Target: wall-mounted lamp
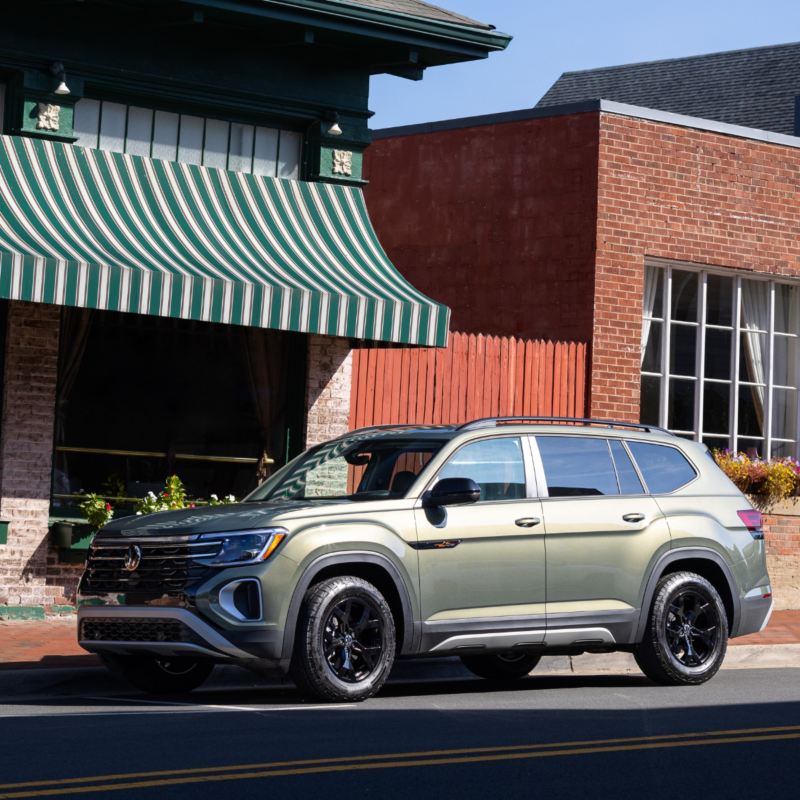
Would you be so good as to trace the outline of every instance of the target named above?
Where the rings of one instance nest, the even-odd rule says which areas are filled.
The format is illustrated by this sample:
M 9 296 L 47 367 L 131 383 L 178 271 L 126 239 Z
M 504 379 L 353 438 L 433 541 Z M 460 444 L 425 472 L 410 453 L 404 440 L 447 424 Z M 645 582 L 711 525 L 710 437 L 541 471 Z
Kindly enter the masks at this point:
M 71 94 L 70 90 L 66 83 L 65 77 L 65 68 L 62 62 L 55 62 L 50 66 L 50 70 L 58 82 L 54 92 L 55 94 L 64 96 Z
M 332 111 L 325 114 L 325 121 L 331 123 L 328 128 L 327 126 L 326 134 L 330 136 L 341 136 L 343 132 L 339 124 L 339 117 L 338 112 Z

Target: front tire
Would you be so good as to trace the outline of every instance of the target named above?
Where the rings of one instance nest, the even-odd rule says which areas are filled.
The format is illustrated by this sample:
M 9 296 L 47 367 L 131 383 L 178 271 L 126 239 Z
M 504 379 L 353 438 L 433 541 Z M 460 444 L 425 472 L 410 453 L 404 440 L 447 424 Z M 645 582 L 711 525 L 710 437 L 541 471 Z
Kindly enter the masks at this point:
M 214 664 L 208 661 L 184 657 L 127 656 L 104 654 L 101 658 L 108 667 L 138 689 L 151 694 L 173 694 L 189 692 L 197 688 L 205 682 L 213 670 Z
M 700 575 L 688 571 L 666 575 L 657 586 L 643 640 L 634 652 L 635 659 L 644 674 L 653 681 L 665 685 L 696 685 L 706 682 L 715 675 L 724 660 L 729 634 L 727 615 L 719 594 L 712 584 Z
M 498 654 L 467 656 L 462 656 L 461 660 L 465 667 L 479 677 L 494 681 L 510 681 L 519 680 L 525 677 L 533 670 L 540 660 L 541 656 L 537 654 L 511 652 Z
M 390 607 L 378 589 L 363 579 L 352 576 L 343 576 L 323 581 L 311 587 L 306 595 L 297 628 L 290 675 L 303 694 L 323 701 L 342 702 L 362 701 L 376 694 L 386 681 L 394 661 L 396 642 L 395 624 Z

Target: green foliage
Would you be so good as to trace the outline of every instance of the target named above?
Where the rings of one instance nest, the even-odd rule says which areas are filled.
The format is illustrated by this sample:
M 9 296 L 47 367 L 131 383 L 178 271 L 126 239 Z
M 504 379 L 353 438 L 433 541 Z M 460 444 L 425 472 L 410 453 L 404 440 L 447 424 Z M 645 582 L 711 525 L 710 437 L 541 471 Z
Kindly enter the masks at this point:
M 216 494 L 211 494 L 207 505 L 214 506 L 232 504 L 238 502 L 235 496 L 231 494 L 227 495 L 223 498 L 219 498 Z
M 117 473 L 111 473 L 103 483 L 101 488 L 104 496 L 112 498 L 118 498 L 126 496 L 126 485 L 124 479 Z
M 210 499 L 206 504 L 203 500 L 193 501 L 188 498 L 185 487 L 177 475 L 171 475 L 166 479 L 164 488 L 158 495 L 151 491 L 143 498 L 136 503 L 135 510 L 137 515 L 149 514 L 162 511 L 175 510 L 186 508 L 193 508 L 197 505 L 222 505 L 238 502 L 233 495 L 228 495 L 221 499 L 216 494 L 212 494 Z
M 93 530 L 98 530 L 104 525 L 113 517 L 114 513 L 112 506 L 104 498 L 93 493 L 86 495 L 84 500 L 80 503 L 79 507 L 86 517 L 89 524 Z
M 743 453 L 733 453 L 728 450 L 716 450 L 712 452 L 718 465 L 739 489 L 753 499 L 754 503 L 763 509 L 790 497 L 797 496 L 800 491 L 800 463 L 791 458 L 772 459 L 768 460 L 750 457 Z

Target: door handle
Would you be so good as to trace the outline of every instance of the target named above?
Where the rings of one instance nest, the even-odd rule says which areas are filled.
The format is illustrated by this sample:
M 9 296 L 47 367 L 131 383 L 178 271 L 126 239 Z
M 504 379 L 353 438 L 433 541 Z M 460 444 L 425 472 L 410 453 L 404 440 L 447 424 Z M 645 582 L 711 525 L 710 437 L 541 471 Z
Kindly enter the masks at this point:
M 515 524 L 519 527 L 526 528 L 532 528 L 541 523 L 540 518 L 534 517 L 528 517 L 515 520 Z
M 636 512 L 634 513 L 630 513 L 623 515 L 622 519 L 627 522 L 635 523 L 643 521 L 645 518 L 645 514 Z

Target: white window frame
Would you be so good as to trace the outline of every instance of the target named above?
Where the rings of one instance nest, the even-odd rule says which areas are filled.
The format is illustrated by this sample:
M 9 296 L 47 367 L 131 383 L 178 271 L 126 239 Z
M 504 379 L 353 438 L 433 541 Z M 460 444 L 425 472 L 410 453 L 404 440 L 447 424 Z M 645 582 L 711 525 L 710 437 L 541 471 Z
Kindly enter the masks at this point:
M 800 458 L 800 387 L 775 384 L 774 345 L 776 335 L 789 339 L 800 340 L 800 331 L 775 334 L 775 301 L 776 287 L 780 285 L 799 286 L 800 282 L 752 273 L 689 263 L 647 258 L 646 265 L 660 270 L 663 276 L 661 309 L 653 309 L 651 320 L 661 324 L 661 354 L 659 372 L 640 370 L 640 376 L 659 378 L 660 384 L 658 425 L 679 435 L 699 441 L 719 439 L 721 445 L 726 438 L 734 452 L 739 451 L 741 438 L 747 448 L 755 441 L 764 442 L 759 456 L 770 458 L 775 445 L 794 444 L 792 457 Z M 762 437 L 741 436 L 738 431 L 739 401 L 739 388 L 755 385 L 740 378 L 741 345 L 743 329 L 741 323 L 742 284 L 743 280 L 763 282 L 769 284 L 769 324 L 763 335 L 767 336 Z M 698 297 L 698 316 L 696 322 L 676 321 L 672 319 L 672 280 L 674 271 L 699 273 Z M 672 374 L 670 370 L 671 329 L 673 325 L 697 328 L 695 372 L 693 377 Z M 669 427 L 670 382 L 675 377 L 695 381 L 693 430 L 682 430 Z M 732 338 L 730 379 L 710 378 L 705 377 L 706 334 L 709 329 L 730 331 Z M 704 395 L 706 383 L 729 385 L 729 426 L 727 434 L 704 431 Z M 732 325 L 709 325 L 706 320 L 708 282 L 709 275 L 716 275 L 732 281 Z M 773 394 L 775 390 L 795 390 L 795 429 L 796 440 L 773 435 Z M 795 349 L 796 375 L 800 375 L 800 341 Z

